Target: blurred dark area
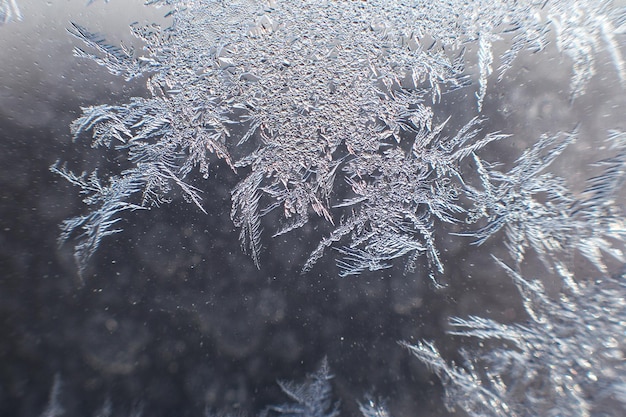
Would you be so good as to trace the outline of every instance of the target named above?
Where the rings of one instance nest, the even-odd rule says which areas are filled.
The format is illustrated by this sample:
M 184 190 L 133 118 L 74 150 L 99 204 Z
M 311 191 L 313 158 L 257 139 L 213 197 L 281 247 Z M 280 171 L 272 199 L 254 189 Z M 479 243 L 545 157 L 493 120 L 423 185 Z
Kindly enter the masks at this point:
M 48 170 L 59 158 L 78 171 L 117 163 L 115 150 L 92 149 L 89 143 L 70 140 L 69 123 L 80 114 L 80 106 L 122 102 L 146 94 L 143 78 L 127 84 L 96 65 L 72 57 L 73 40 L 63 30 L 71 19 L 95 30 L 127 37 L 120 28 L 139 18 L 119 3 L 85 5 L 83 1 L 59 2 L 40 7 L 33 1 L 23 3 L 24 21 L 0 27 L 0 305 L 0 416 L 38 417 L 45 409 L 55 376 L 62 382 L 59 400 L 67 416 L 92 416 L 108 400 L 117 416 L 141 409 L 146 416 L 201 416 L 207 410 L 253 416 L 269 405 L 289 401 L 276 382 L 280 380 L 302 381 L 327 356 L 333 375 L 334 397 L 341 401 L 342 416 L 358 416 L 358 404 L 367 394 L 388 399 L 392 416 L 450 416 L 443 406 L 441 387 L 436 377 L 396 342 L 401 341 L 434 340 L 445 354 L 454 359 L 459 340 L 445 334 L 449 316 L 477 314 L 503 321 L 523 320 L 523 309 L 514 287 L 493 262 L 489 254 L 505 257 L 505 249 L 495 241 L 477 248 L 467 239 L 443 234 L 439 237 L 446 273 L 438 278 L 445 287 L 434 287 L 425 268 L 406 275 L 401 260 L 391 269 L 340 279 L 332 251 L 309 274 L 299 274 L 308 255 L 330 230 L 323 220 L 315 218 L 305 227 L 272 240 L 272 215 L 264 218 L 264 245 L 260 270 L 242 250 L 230 216 L 230 191 L 242 176 L 216 160 L 208 179 L 189 180 L 202 191 L 205 214 L 179 196 L 161 207 L 126 213 L 120 226 L 124 231 L 104 240 L 83 277 L 78 277 L 71 241 L 58 246 L 59 225 L 63 220 L 87 212 L 77 189 Z M 501 82 L 486 99 L 484 113 L 492 116 L 484 130 L 515 130 L 521 139 L 486 149 L 495 157 L 510 161 L 547 126 L 570 130 L 594 105 L 612 100 L 610 87 L 600 86 L 589 103 L 585 98 L 568 108 L 566 91 L 551 94 L 539 84 L 535 95 L 521 96 L 520 80 L 530 76 L 522 70 Z M 449 113 L 472 117 L 473 108 L 464 108 L 462 103 L 473 103 L 473 90 L 446 97 L 438 109 L 442 122 Z M 588 162 L 567 154 L 562 165 L 583 176 L 575 167 Z M 606 137 L 602 128 L 591 121 L 582 127 L 591 135 Z M 146 9 L 145 20 L 161 16 L 165 11 Z M 567 88 L 568 73 L 550 75 Z M 529 271 L 541 271 L 538 261 L 528 260 Z M 28 16 L 38 16 L 47 24 L 40 26 Z M 524 109 L 524 116 L 512 116 L 518 107 Z

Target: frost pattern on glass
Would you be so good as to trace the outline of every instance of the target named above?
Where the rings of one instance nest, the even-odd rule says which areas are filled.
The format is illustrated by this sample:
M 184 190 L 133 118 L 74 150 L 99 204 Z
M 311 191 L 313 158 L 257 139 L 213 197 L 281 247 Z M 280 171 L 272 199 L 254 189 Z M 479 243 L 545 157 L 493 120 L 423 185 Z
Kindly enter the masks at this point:
M 559 49 L 572 61 L 572 99 L 580 95 L 595 72 L 595 55 L 607 51 L 621 80 L 625 76 L 618 36 L 624 32 L 624 10 L 611 7 L 611 1 L 591 2 L 581 0 L 486 2 L 477 14 L 473 3 L 450 1 L 416 1 L 408 3 L 381 1 L 271 1 L 151 0 L 147 4 L 173 6 L 171 27 L 133 26 L 131 32 L 146 44 L 143 52 L 107 44 L 102 37 L 75 23 L 68 31 L 87 47 L 74 49 L 77 57 L 92 59 L 112 73 L 128 79 L 146 75 L 150 98 L 135 98 L 126 104 L 88 107 L 71 127 L 76 141 L 90 135 L 94 145 L 115 148 L 134 166 L 122 172 L 100 172 L 119 188 L 103 196 L 100 188 L 65 170 L 65 176 L 84 190 L 96 212 L 63 223 L 63 239 L 78 231 L 77 260 L 81 272 L 119 214 L 128 208 L 151 207 L 167 201 L 174 186 L 201 209 L 200 193 L 186 179 L 195 169 L 208 178 L 210 161 L 216 156 L 245 176 L 232 192 L 232 220 L 239 229 L 242 246 L 259 266 L 262 243 L 262 217 L 275 210 L 280 212 L 280 226 L 272 232 L 275 237 L 302 227 L 316 214 L 335 227 L 311 254 L 302 269 L 307 272 L 329 247 L 337 247 L 340 274 L 347 275 L 388 267 L 395 258 L 404 258 L 409 271 L 423 255 L 433 271 L 443 271 L 434 234 L 436 224 L 457 222 L 466 209 L 459 201 L 459 194 L 486 198 L 493 204 L 472 209 L 472 222 L 484 213 L 490 224 L 474 233 L 480 243 L 505 224 L 510 247 L 518 263 L 529 246 L 542 253 L 543 235 L 548 235 L 550 244 L 562 245 L 555 222 L 575 204 L 557 179 L 545 172 L 536 179 L 521 172 L 526 168 L 541 172 L 561 147 L 547 150 L 560 135 L 546 137 L 520 158 L 518 169 L 504 175 L 477 155 L 482 147 L 507 135 L 480 131 L 481 117 L 472 118 L 458 133 L 441 132 L 450 115 L 435 114 L 435 106 L 447 92 L 472 86 L 465 64 L 475 62 L 478 66 L 477 112 L 481 109 L 496 61 L 501 78 L 521 51 L 541 52 L 552 34 Z M 511 180 L 535 193 L 547 191 L 552 199 L 541 207 L 548 216 L 537 220 L 514 210 L 496 214 L 505 199 L 516 199 Z M 458 165 L 465 159 L 475 159 L 485 189 L 466 188 Z M 603 237 L 591 236 L 576 247 L 597 263 L 599 250 L 608 247 Z M 333 189 L 346 180 L 354 195 L 344 201 L 333 201 Z M 499 57 L 494 57 L 494 44 L 508 38 L 508 49 Z M 582 205 L 582 213 L 598 221 L 591 201 Z M 467 57 L 466 46 L 478 45 Z M 545 162 L 536 154 L 547 151 Z
M 454 318 L 450 320 L 451 334 L 464 337 L 476 338 L 484 342 L 481 348 L 461 351 L 463 361 L 458 364 L 445 360 L 433 343 L 402 344 L 414 355 L 430 367 L 441 379 L 446 391 L 446 405 L 451 410 L 459 407 L 472 416 L 536 416 L 561 415 L 585 417 L 590 416 L 621 416 L 626 408 L 626 364 L 624 360 L 626 324 L 625 276 L 607 277 L 593 281 L 574 280 L 569 271 L 561 270 L 565 285 L 559 297 L 554 299 L 547 295 L 540 281 L 527 280 L 502 262 L 497 260 L 514 282 L 522 296 L 528 319 L 524 323 L 504 324 L 483 317 Z
M 281 416 L 288 417 L 338 417 L 340 413 L 339 410 L 339 403 L 332 400 L 332 388 L 329 381 L 333 378 L 326 358 L 324 359 L 316 372 L 308 376 L 305 382 L 299 384 L 291 381 L 278 381 L 283 392 L 290 398 L 292 402 L 268 407 L 259 416 L 263 417 Z
M 482 244 L 501 229 L 505 230 L 507 248 L 517 267 L 523 262 L 527 248 L 532 248 L 549 267 L 564 254 L 577 250 L 601 271 L 607 273 L 602 253 L 609 254 L 624 264 L 626 260 L 618 242 L 626 242 L 626 230 L 623 215 L 614 204 L 623 183 L 626 164 L 626 133 L 616 130 L 610 132 L 607 141 L 615 156 L 594 165 L 605 168 L 602 174 L 590 179 L 587 188 L 577 197 L 568 189 L 565 180 L 546 171 L 549 166 L 578 135 L 577 131 L 551 136 L 544 136 L 532 147 L 526 150 L 518 160 L 516 166 L 506 173 L 497 170 L 497 164 L 484 162 L 474 155 L 475 161 L 482 185 L 482 191 L 467 185 L 466 194 L 475 203 L 468 216 L 468 223 L 480 222 L 482 226 L 469 234 L 476 238 L 475 243 Z
M 433 127 L 430 116 L 420 122 L 429 128 L 414 127 L 415 131 L 408 152 L 397 146 L 382 152 L 363 152 L 351 159 L 343 168 L 355 197 L 343 202 L 337 206 L 352 208 L 350 217 L 341 223 L 331 236 L 322 241 L 304 266 L 305 271 L 321 256 L 324 249 L 346 235 L 351 235 L 351 244 L 338 250 L 344 257 L 339 263 L 342 275 L 358 274 L 365 270 L 376 270 L 390 266 L 389 261 L 405 255 L 409 256 L 408 269 L 413 270 L 416 255 L 425 254 L 431 267 L 440 272 L 444 272 L 435 243 L 434 221 L 456 223 L 455 215 L 465 210 L 457 204 L 457 187 L 455 181 L 462 176 L 457 166 L 461 160 L 491 142 L 507 136 L 499 134 L 488 134 L 475 141 L 479 133 L 480 119 L 474 118 L 453 137 L 449 138 L 442 135 L 443 124 Z M 431 114 L 420 109 L 420 113 Z
M 522 53 L 543 53 L 550 40 L 563 55 L 562 65 L 571 66 L 569 99 L 580 99 L 597 71 L 599 55 L 605 55 L 622 85 L 626 80 L 622 48 L 626 24 L 626 11 L 607 0 L 544 0 L 494 1 L 477 3 L 452 0 L 373 1 L 149 0 L 145 4 L 173 7 L 171 27 L 133 25 L 132 33 L 146 44 L 142 51 L 107 44 L 103 37 L 74 22 L 68 31 L 85 45 L 74 50 L 77 57 L 87 58 L 128 80 L 145 76 L 149 97 L 133 98 L 124 104 L 87 106 L 70 128 L 76 141 L 89 137 L 93 146 L 120 152 L 126 169 L 76 174 L 59 162 L 51 169 L 79 188 L 92 212 L 63 222 L 61 240 L 76 239 L 75 256 L 81 274 L 104 237 L 119 232 L 118 222 L 123 212 L 160 206 L 178 192 L 202 211 L 202 194 L 193 185 L 194 173 L 208 179 L 211 164 L 220 159 L 241 177 L 232 191 L 231 219 L 240 232 L 240 243 L 259 267 L 264 237 L 263 217 L 274 211 L 280 220 L 271 231 L 273 237 L 296 231 L 317 215 L 331 228 L 301 267 L 305 273 L 333 248 L 341 276 L 388 268 L 400 257 L 410 272 L 423 260 L 434 275 L 444 271 L 436 231 L 451 229 L 479 245 L 503 235 L 510 262 L 497 261 L 517 286 L 529 319 L 508 325 L 480 317 L 451 319 L 452 334 L 484 342 L 480 348 L 461 350 L 459 365 L 446 360 L 433 343 L 403 344 L 442 379 L 449 409 L 460 407 L 473 416 L 617 415 L 626 408 L 625 353 L 626 322 L 624 276 L 608 278 L 610 260 L 625 264 L 626 225 L 621 205 L 626 164 L 626 132 L 609 130 L 605 148 L 612 155 L 593 166 L 600 172 L 579 192 L 571 190 L 565 180 L 550 172 L 556 159 L 582 135 L 580 125 L 566 131 L 544 133 L 507 169 L 484 154 L 494 142 L 510 140 L 506 132 L 483 131 L 482 106 Z M 300 384 L 280 382 L 291 403 L 266 408 L 262 416 L 338 416 L 338 405 L 331 400 L 328 364 Z M 558 272 L 564 288 L 556 298 L 548 295 L 539 281 L 526 280 L 520 271 L 530 252 L 539 257 L 549 272 Z M 472 93 L 470 115 L 444 114 L 446 94 L 462 89 Z M 599 280 L 583 280 L 569 272 L 565 261 L 580 253 L 598 270 Z M 388 416 L 383 404 L 369 400 L 359 405 L 363 416 Z M 345 184 L 349 194 L 337 196 Z

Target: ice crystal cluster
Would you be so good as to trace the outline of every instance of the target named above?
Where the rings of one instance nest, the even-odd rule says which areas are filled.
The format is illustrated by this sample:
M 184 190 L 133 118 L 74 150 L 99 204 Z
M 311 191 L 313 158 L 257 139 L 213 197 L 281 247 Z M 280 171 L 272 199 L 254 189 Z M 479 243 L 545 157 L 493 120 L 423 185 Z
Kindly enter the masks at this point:
M 579 284 L 569 281 L 558 300 L 549 299 L 540 281 L 529 281 L 507 266 L 498 261 L 513 280 L 522 296 L 529 319 L 523 324 L 505 324 L 479 317 L 451 318 L 451 334 L 476 338 L 486 342 L 503 342 L 493 349 L 463 350 L 461 354 L 463 361 L 460 365 L 446 362 L 432 343 L 422 342 L 415 345 L 404 344 L 414 355 L 427 364 L 439 375 L 446 389 L 446 404 L 451 410 L 458 406 L 473 416 L 597 416 L 622 415 L 626 407 L 626 364 L 623 357 L 626 344 L 624 336 L 626 312 L 624 276 Z
M 281 1 L 151 0 L 146 3 L 172 8 L 170 27 L 132 25 L 132 33 L 146 44 L 142 51 L 107 44 L 104 38 L 75 22 L 68 31 L 85 44 L 74 55 L 92 60 L 127 80 L 145 76 L 149 94 L 124 103 L 88 106 L 70 128 L 76 141 L 90 138 L 93 146 L 115 149 L 126 162 L 124 170 L 76 174 L 60 162 L 51 169 L 79 187 L 92 211 L 64 222 L 61 240 L 76 239 L 75 258 L 82 273 L 104 237 L 119 232 L 118 222 L 123 212 L 159 206 L 180 192 L 201 211 L 203 195 L 192 178 L 199 175 L 210 181 L 212 163 L 220 159 L 241 177 L 232 192 L 232 221 L 239 230 L 241 243 L 256 265 L 261 266 L 265 216 L 274 211 L 281 220 L 269 234 L 297 233 L 314 215 L 328 222 L 330 231 L 313 250 L 301 270 L 308 271 L 333 248 L 340 276 L 355 275 L 403 262 L 409 275 L 419 263 L 426 265 L 433 278 L 444 272 L 435 232 L 455 226 L 455 238 L 479 245 L 491 239 L 504 239 L 511 262 L 497 261 L 518 287 L 529 317 L 526 323 L 504 324 L 478 317 L 452 319 L 453 334 L 487 340 L 492 350 L 462 352 L 465 360 L 460 366 L 445 360 L 432 343 L 404 344 L 443 379 L 449 408 L 458 406 L 474 416 L 622 415 L 626 407 L 624 276 L 609 277 L 608 260 L 623 264 L 626 229 L 620 203 L 626 163 L 626 133 L 620 129 L 607 130 L 605 145 L 613 155 L 595 164 L 600 173 L 589 180 L 582 191 L 569 190 L 567 181 L 550 172 L 551 165 L 581 134 L 580 125 L 563 132 L 547 132 L 524 150 L 510 170 L 482 155 L 488 146 L 511 139 L 507 132 L 485 131 L 484 103 L 521 54 L 540 54 L 553 42 L 570 74 L 569 101 L 582 97 L 598 69 L 598 56 L 608 57 L 615 77 L 626 84 L 626 68 L 622 57 L 626 11 L 607 0 L 535 0 L 472 2 L 453 0 Z M 327 397 L 329 375 L 324 364 L 308 386 L 280 385 L 296 403 L 268 409 L 266 415 L 337 415 L 337 409 Z M 556 299 L 547 295 L 539 281 L 523 279 L 519 268 L 530 251 L 563 279 L 563 291 Z M 588 281 L 570 272 L 566 260 L 576 253 L 589 261 L 601 279 Z M 447 95 L 466 91 L 471 98 L 457 115 L 444 105 Z M 388 415 L 372 402 L 360 406 L 364 416 Z M 17 10 L 5 1 L 0 10 Z

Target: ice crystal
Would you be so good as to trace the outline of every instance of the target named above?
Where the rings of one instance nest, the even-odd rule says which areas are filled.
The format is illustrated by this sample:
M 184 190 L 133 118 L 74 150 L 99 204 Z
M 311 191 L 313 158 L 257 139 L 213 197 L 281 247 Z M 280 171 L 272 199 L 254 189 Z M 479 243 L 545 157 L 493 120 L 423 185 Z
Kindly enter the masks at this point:
M 524 323 L 505 324 L 479 317 L 455 318 L 450 320 L 453 335 L 477 338 L 485 342 L 484 348 L 462 351 L 463 363 L 457 364 L 446 361 L 432 343 L 422 342 L 414 345 L 403 343 L 412 353 L 431 368 L 441 379 L 446 391 L 446 404 L 451 410 L 458 406 L 473 416 L 532 416 L 543 415 L 592 416 L 620 416 L 626 408 L 626 369 L 624 359 L 626 348 L 623 335 L 626 331 L 626 313 L 624 275 L 615 278 L 605 277 L 600 280 L 575 283 L 571 276 L 566 277 L 564 289 L 557 299 L 549 298 L 540 281 L 529 281 L 503 263 L 498 261 L 515 283 L 523 299 L 528 318 Z
M 626 241 L 626 229 L 624 225 L 623 214 L 614 203 L 623 182 L 626 163 L 626 135 L 620 131 L 611 131 L 607 140 L 615 156 L 599 162 L 595 166 L 605 167 L 604 173 L 589 180 L 586 189 L 577 197 L 568 189 L 565 180 L 546 171 L 550 165 L 579 134 L 575 132 L 543 137 L 532 147 L 526 150 L 517 161 L 516 166 L 506 173 L 500 172 L 495 164 L 485 162 L 474 156 L 483 191 L 466 185 L 466 194 L 474 203 L 467 222 L 474 223 L 486 218 L 486 223 L 469 234 L 477 238 L 475 244 L 481 244 L 500 230 L 505 229 L 507 247 L 518 268 L 521 264 L 529 247 L 533 248 L 546 265 L 551 265 L 567 251 L 577 250 L 601 271 L 606 273 L 602 252 L 609 254 L 621 262 L 626 262 L 619 243 Z
M 443 271 L 434 234 L 437 225 L 457 222 L 466 209 L 462 202 L 466 196 L 479 201 L 470 216 L 470 222 L 486 215 L 489 224 L 473 234 L 482 242 L 506 224 L 508 244 L 517 263 L 530 246 L 542 256 L 548 246 L 568 248 L 563 236 L 574 227 L 569 217 L 586 222 L 590 234 L 574 245 L 602 269 L 598 251 L 607 249 L 620 258 L 606 237 L 624 236 L 621 232 L 598 235 L 590 225 L 604 222 L 597 210 L 608 211 L 607 205 L 573 200 L 560 180 L 546 171 L 551 161 L 576 134 L 548 135 L 521 156 L 518 167 L 504 175 L 477 155 L 484 146 L 507 135 L 495 132 L 479 132 L 483 118 L 465 119 L 441 112 L 442 95 L 461 88 L 473 88 L 466 63 L 478 65 L 477 111 L 481 112 L 495 64 L 501 78 L 521 51 L 541 52 L 546 47 L 551 30 L 558 48 L 573 62 L 571 97 L 580 96 L 595 70 L 595 56 L 607 50 L 620 79 L 625 75 L 618 39 L 624 28 L 624 11 L 605 0 L 593 5 L 583 0 L 488 2 L 477 13 L 475 4 L 450 0 L 401 2 L 376 1 L 277 1 L 153 0 L 146 3 L 173 7 L 171 27 L 132 25 L 132 33 L 146 44 L 143 51 L 107 44 L 103 38 L 75 22 L 68 31 L 88 48 L 75 48 L 75 56 L 92 60 L 128 80 L 146 75 L 149 98 L 132 98 L 127 104 L 89 106 L 71 127 L 76 140 L 91 135 L 94 146 L 107 146 L 121 151 L 133 167 L 123 171 L 104 173 L 125 189 L 114 192 L 116 205 L 102 206 L 108 199 L 94 198 L 98 214 L 65 222 L 63 236 L 70 236 L 77 226 L 86 229 L 77 246 L 77 261 L 82 271 L 121 210 L 118 202 L 132 208 L 154 206 L 170 200 L 174 186 L 201 209 L 200 193 L 186 179 L 195 169 L 206 178 L 217 155 L 243 177 L 232 192 L 232 221 L 240 230 L 241 243 L 258 267 L 262 250 L 263 217 L 276 210 L 280 218 L 274 237 L 302 227 L 316 214 L 335 228 L 322 240 L 302 268 L 309 271 L 329 246 L 338 249 L 340 274 L 347 275 L 389 267 L 396 258 L 405 258 L 408 271 L 422 255 L 434 271 Z M 485 191 L 466 187 L 461 162 L 474 158 Z M 335 189 L 346 180 L 353 196 L 338 196 Z M 72 180 L 88 194 L 95 190 L 84 181 Z M 508 46 L 501 56 L 493 55 L 496 42 Z M 445 126 L 450 117 L 459 129 L 456 133 Z M 548 202 L 537 204 L 537 193 L 547 194 Z M 67 179 L 80 177 L 65 171 Z
M 287 417 L 339 417 L 339 403 L 333 403 L 331 396 L 332 392 L 330 381 L 332 377 L 327 360 L 324 359 L 318 370 L 314 373 L 308 376 L 306 381 L 301 384 L 290 382 L 281 381 L 279 384 L 283 392 L 291 398 L 292 402 L 281 405 L 271 406 L 262 412 L 260 417 L 282 416 Z

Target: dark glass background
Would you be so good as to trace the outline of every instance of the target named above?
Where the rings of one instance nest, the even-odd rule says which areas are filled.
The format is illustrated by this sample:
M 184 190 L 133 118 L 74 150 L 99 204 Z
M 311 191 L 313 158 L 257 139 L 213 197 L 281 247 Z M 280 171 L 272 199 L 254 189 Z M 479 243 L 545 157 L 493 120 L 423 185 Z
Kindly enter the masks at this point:
M 78 45 L 65 30 L 71 20 L 106 35 L 109 42 L 134 42 L 127 28 L 131 22 L 164 22 L 165 10 L 143 7 L 140 1 L 97 2 L 87 8 L 83 0 L 49 1 L 20 1 L 24 20 L 0 27 L 0 416 L 39 416 L 44 410 L 56 374 L 62 382 L 59 400 L 67 416 L 94 415 L 108 397 L 116 415 L 126 415 L 141 406 L 147 416 L 199 416 L 207 409 L 253 415 L 268 405 L 287 401 L 276 380 L 303 380 L 326 356 L 334 375 L 333 388 L 345 416 L 358 415 L 358 403 L 368 393 L 388 399 L 393 416 L 451 415 L 442 405 L 440 384 L 432 374 L 396 342 L 434 339 L 445 355 L 452 359 L 461 341 L 445 334 L 447 317 L 474 314 L 505 321 L 524 320 L 523 308 L 514 287 L 488 255 L 506 256 L 502 243 L 493 240 L 480 247 L 470 246 L 471 239 L 441 234 L 438 238 L 447 273 L 439 278 L 446 288 L 435 289 L 424 270 L 405 276 L 402 262 L 387 270 L 345 278 L 338 277 L 332 251 L 306 276 L 299 272 L 309 253 L 330 229 L 316 218 L 304 228 L 273 240 L 270 236 L 275 218 L 264 218 L 264 250 L 260 269 L 241 251 L 237 231 L 230 220 L 230 191 L 241 176 L 217 162 L 208 181 L 199 178 L 192 184 L 202 189 L 206 215 L 179 197 L 160 208 L 126 214 L 121 225 L 125 232 L 104 240 L 82 281 L 73 262 L 71 242 L 59 247 L 56 241 L 61 220 L 86 212 L 76 189 L 48 169 L 59 158 L 78 171 L 120 162 L 114 151 L 91 149 L 87 141 L 72 143 L 68 124 L 80 114 L 80 106 L 125 102 L 132 96 L 146 95 L 143 78 L 128 84 L 95 64 L 72 57 L 72 47 Z M 541 57 L 521 56 L 516 68 L 500 84 L 491 83 L 483 112 L 489 118 L 484 131 L 501 130 L 515 135 L 509 142 L 486 148 L 486 156 L 509 163 L 541 133 L 572 129 L 579 121 L 585 139 L 574 144 L 553 167 L 576 187 L 588 176 L 585 166 L 602 154 L 597 145 L 605 136 L 605 128 L 618 127 L 624 100 L 613 70 L 600 68 L 587 94 L 570 106 L 568 101 L 569 67 L 552 47 Z M 474 88 L 446 97 L 436 109 L 440 122 L 452 113 L 451 132 L 475 113 Z M 532 256 L 525 266 L 528 276 L 543 277 L 542 266 Z

